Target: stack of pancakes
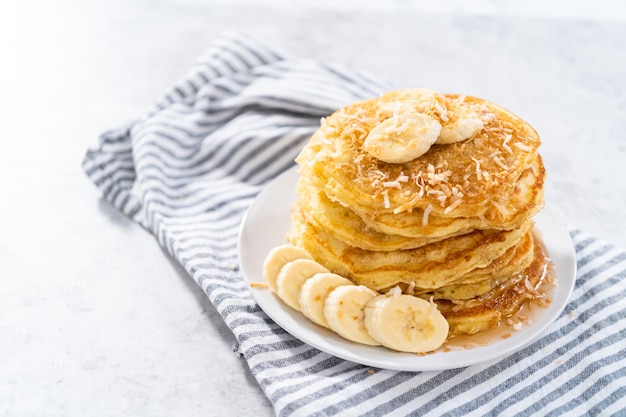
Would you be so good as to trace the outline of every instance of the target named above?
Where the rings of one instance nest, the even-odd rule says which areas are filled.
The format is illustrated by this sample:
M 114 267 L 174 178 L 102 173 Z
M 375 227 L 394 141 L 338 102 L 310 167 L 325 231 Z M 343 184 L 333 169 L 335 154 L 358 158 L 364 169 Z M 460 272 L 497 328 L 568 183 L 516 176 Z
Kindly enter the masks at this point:
M 542 246 L 533 233 L 533 216 L 543 207 L 544 166 L 537 150 L 541 142 L 534 129 L 518 117 L 497 105 L 474 97 L 440 94 L 424 108 L 424 94 L 435 94 L 426 90 L 401 90 L 347 106 L 327 118 L 296 159 L 301 174 L 297 187 L 299 200 L 293 212 L 294 227 L 288 239 L 305 249 L 320 263 L 330 270 L 379 292 L 399 286 L 404 293 L 434 300 L 450 324 L 450 335 L 469 334 L 495 327 L 502 319 L 514 313 L 527 298 L 539 297 L 538 286 L 545 275 L 548 261 Z M 462 124 L 461 115 L 472 114 L 480 119 L 480 127 L 462 141 L 446 144 L 435 144 L 423 155 L 403 163 L 389 163 L 376 158 L 364 149 L 364 142 L 373 128 L 394 115 L 389 109 L 405 109 L 416 105 L 415 111 L 426 112 L 444 127 Z

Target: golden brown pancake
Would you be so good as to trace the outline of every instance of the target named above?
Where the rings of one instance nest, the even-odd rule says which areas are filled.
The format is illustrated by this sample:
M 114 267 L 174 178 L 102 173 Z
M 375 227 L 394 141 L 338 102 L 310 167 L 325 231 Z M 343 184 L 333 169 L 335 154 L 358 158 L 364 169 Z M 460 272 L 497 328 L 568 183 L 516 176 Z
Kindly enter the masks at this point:
M 449 284 L 433 290 L 419 290 L 409 283 L 398 283 L 403 292 L 414 295 L 418 295 L 423 298 L 446 299 L 466 300 L 483 295 L 505 282 L 522 270 L 528 267 L 534 258 L 534 243 L 533 234 L 530 230 L 518 244 L 510 248 L 501 256 L 497 258 L 486 267 L 476 269 Z M 380 290 L 385 293 L 392 288 Z
M 304 178 L 300 178 L 297 189 L 300 196 L 301 211 L 306 219 L 317 227 L 333 231 L 334 235 L 348 244 L 362 249 L 380 251 L 388 251 L 410 249 L 441 240 L 452 236 L 414 237 L 410 237 L 379 232 L 370 227 L 352 210 L 337 203 L 330 201 L 324 192 L 307 183 Z M 457 234 L 467 233 L 470 231 L 462 231 Z
M 372 128 L 388 117 L 380 112 L 380 106 L 402 95 L 393 91 L 378 99 L 368 100 L 348 106 L 331 115 L 315 134 L 296 160 L 300 166 L 302 176 L 315 187 L 325 192 L 328 198 L 356 212 L 370 228 L 383 233 L 417 237 L 448 236 L 475 228 L 510 229 L 520 224 L 527 218 L 537 213 L 543 202 L 542 195 L 544 168 L 536 149 L 540 143 L 538 135 L 530 126 L 506 110 L 492 103 L 472 97 L 444 96 L 448 100 L 460 100 L 464 104 L 475 106 L 484 119 L 485 125 L 482 131 L 465 141 L 446 145 L 435 145 L 421 157 L 403 164 L 392 164 L 374 158 L 362 149 L 363 142 Z
M 412 284 L 418 289 L 435 289 L 445 286 L 478 269 L 486 267 L 520 241 L 532 227 L 532 221 L 527 222 L 519 228 L 508 231 L 490 230 L 479 230 L 463 235 L 428 244 L 414 249 L 382 252 L 365 250 L 351 246 L 334 236 L 331 231 L 316 227 L 306 220 L 301 210 L 296 210 L 293 217 L 294 229 L 289 239 L 295 244 L 304 248 L 315 260 L 334 272 L 342 275 L 357 283 L 377 291 L 394 286 L 400 283 Z
M 409 249 L 470 232 L 479 229 L 509 230 L 519 226 L 521 222 L 537 212 L 543 206 L 543 167 L 539 174 L 534 169 L 539 167 L 532 166 L 525 171 L 516 188 L 520 192 L 514 194 L 503 210 L 507 209 L 513 211 L 520 207 L 526 208 L 521 212 L 516 212 L 509 222 L 503 222 L 491 227 L 480 217 L 470 218 L 442 219 L 430 213 L 428 226 L 423 225 L 423 211 L 415 209 L 412 216 L 403 215 L 402 223 L 398 221 L 399 215 L 384 213 L 371 217 L 360 208 L 354 205 L 349 208 L 330 200 L 325 192 L 311 184 L 303 176 L 298 183 L 298 192 L 305 215 L 309 221 L 327 229 L 333 230 L 334 234 L 350 245 L 365 249 L 384 251 Z M 528 201 L 521 201 L 516 197 L 524 198 Z M 427 229 L 427 234 L 423 235 Z
M 405 293 L 435 301 L 450 324 L 450 335 L 469 334 L 495 327 L 501 319 L 514 313 L 526 299 L 539 296 L 537 288 L 544 276 L 549 261 L 543 247 L 533 236 L 533 217 L 543 207 L 545 171 L 538 149 L 541 141 L 534 129 L 514 114 L 493 103 L 475 97 L 438 94 L 422 96 L 425 90 L 400 90 L 347 106 L 328 117 L 297 157 L 301 176 L 297 186 L 299 201 L 293 211 L 293 228 L 288 238 L 293 243 L 304 248 L 317 261 L 332 271 L 379 292 L 398 287 Z M 371 148 L 364 144 L 370 132 L 382 123 L 399 120 L 398 113 L 416 111 L 436 119 L 449 133 L 468 111 L 481 122 L 458 142 L 433 145 L 422 154 L 410 160 L 386 162 L 373 156 Z
M 437 305 L 450 325 L 449 335 L 467 335 L 494 328 L 499 324 L 502 319 L 509 317 L 519 310 L 522 304 L 528 300 L 539 299 L 545 299 L 545 294 L 541 292 L 539 288 L 543 281 L 551 279 L 548 273 L 550 263 L 547 252 L 540 242 L 536 242 L 533 248 L 532 263 L 526 268 L 511 276 L 510 279 L 500 284 L 484 295 L 468 300 L 453 299 L 449 300 L 436 300 Z

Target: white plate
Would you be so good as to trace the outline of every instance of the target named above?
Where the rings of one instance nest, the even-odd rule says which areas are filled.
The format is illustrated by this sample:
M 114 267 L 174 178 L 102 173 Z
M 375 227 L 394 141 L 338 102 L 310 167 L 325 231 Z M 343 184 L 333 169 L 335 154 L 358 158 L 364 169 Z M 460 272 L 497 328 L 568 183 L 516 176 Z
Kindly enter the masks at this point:
M 506 339 L 499 338 L 488 345 L 462 350 L 438 351 L 425 356 L 398 352 L 381 347 L 371 347 L 347 341 L 333 332 L 312 323 L 301 314 L 287 306 L 269 289 L 253 287 L 251 292 L 255 300 L 267 315 L 288 332 L 300 340 L 323 351 L 343 359 L 370 366 L 387 369 L 409 371 L 422 371 L 441 370 L 468 366 L 505 357 L 536 340 L 544 331 L 562 312 L 573 290 L 576 272 L 575 252 L 569 234 L 560 219 L 550 209 L 544 209 L 536 218 L 536 223 L 556 268 L 558 284 L 552 295 L 552 303 L 533 317 L 534 323 L 518 331 L 512 332 L 512 336 Z M 242 274 L 247 283 L 262 282 L 262 265 L 265 257 L 272 248 L 285 243 L 285 237 L 291 227 L 290 209 L 296 200 L 295 187 L 299 174 L 295 167 L 276 178 L 261 191 L 244 218 L 239 234 L 239 258 Z

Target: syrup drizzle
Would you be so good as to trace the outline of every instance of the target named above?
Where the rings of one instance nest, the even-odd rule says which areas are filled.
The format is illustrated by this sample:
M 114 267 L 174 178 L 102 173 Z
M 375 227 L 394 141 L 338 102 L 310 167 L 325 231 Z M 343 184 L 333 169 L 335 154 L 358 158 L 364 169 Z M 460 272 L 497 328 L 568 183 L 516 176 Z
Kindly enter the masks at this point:
M 538 271 L 540 277 L 532 292 L 537 295 L 525 300 L 517 311 L 508 317 L 502 317 L 495 328 L 470 335 L 455 336 L 448 339 L 437 351 L 442 352 L 469 349 L 489 345 L 500 340 L 515 337 L 515 333 L 528 326 L 532 326 L 536 320 L 550 304 L 552 299 L 552 294 L 557 284 L 555 269 L 538 231 L 534 229 L 533 234 L 534 242 L 540 249 L 537 256 L 543 257 L 542 267 Z M 525 279 L 521 279 L 522 284 Z

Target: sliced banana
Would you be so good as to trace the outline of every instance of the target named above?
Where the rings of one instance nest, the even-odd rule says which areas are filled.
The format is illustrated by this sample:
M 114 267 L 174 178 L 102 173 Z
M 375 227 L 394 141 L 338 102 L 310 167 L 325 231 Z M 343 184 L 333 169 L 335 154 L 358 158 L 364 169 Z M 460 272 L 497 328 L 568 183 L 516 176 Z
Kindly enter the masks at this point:
M 263 266 L 263 276 L 272 290 L 276 292 L 277 290 L 276 280 L 281 269 L 289 262 L 298 259 L 312 259 L 312 257 L 304 250 L 298 247 L 288 244 L 278 246 L 272 249 L 265 259 Z
M 324 307 L 326 298 L 331 291 L 340 286 L 345 285 L 354 285 L 352 281 L 333 273 L 319 273 L 305 281 L 300 290 L 298 299 L 302 313 L 313 322 L 324 327 L 329 327 L 324 314 Z
M 318 273 L 329 272 L 325 267 L 310 259 L 296 259 L 285 264 L 280 271 L 276 281 L 277 293 L 284 303 L 298 311 L 301 310 L 299 301 L 298 301 L 300 290 L 305 281 Z
M 344 285 L 336 288 L 329 293 L 326 299 L 324 309 L 324 316 L 328 324 L 329 328 L 344 338 L 356 342 L 368 345 L 377 346 L 381 344 L 370 336 L 364 324 L 364 310 L 367 303 L 372 299 L 378 295 L 378 293 L 362 285 Z
M 365 307 L 365 326 L 370 336 L 384 346 L 397 351 L 419 353 L 429 352 L 437 349 L 443 344 L 448 335 L 449 325 L 434 303 L 410 295 L 386 293 L 373 298 Z
M 404 163 L 415 159 L 427 152 L 439 137 L 442 127 L 439 121 L 425 114 L 414 112 L 404 112 L 393 116 L 374 127 L 369 133 L 363 144 L 363 149 L 377 159 L 391 163 Z
M 454 109 L 457 117 L 449 123 L 445 123 L 442 127 L 440 134 L 436 141 L 436 144 L 449 144 L 463 141 L 470 138 L 483 129 L 484 123 L 479 114 L 471 108 L 463 106 L 459 106 Z

